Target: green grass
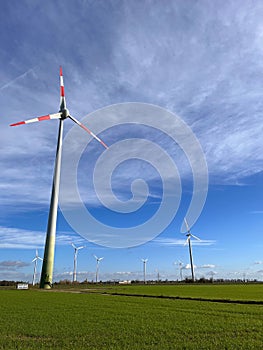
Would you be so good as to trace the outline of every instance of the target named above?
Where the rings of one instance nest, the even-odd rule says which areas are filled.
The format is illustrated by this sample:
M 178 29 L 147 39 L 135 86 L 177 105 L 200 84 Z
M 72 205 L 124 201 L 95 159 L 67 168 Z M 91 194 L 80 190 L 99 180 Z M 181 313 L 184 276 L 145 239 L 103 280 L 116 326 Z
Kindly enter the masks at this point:
M 97 294 L 46 291 L 30 290 L 26 291 L 6 290 L 0 290 L 0 310 L 1 314 L 0 323 L 0 349 L 60 349 L 124 350 L 131 349 L 135 350 L 198 349 L 261 349 L 263 342 L 262 328 L 263 324 L 263 305 L 252 305 L 213 303 L 199 301 L 177 300 L 120 296 Z M 156 287 L 156 294 L 160 293 L 158 286 L 140 286 L 145 288 L 150 287 L 153 294 Z M 188 292 L 192 295 L 195 286 L 184 286 L 190 288 Z M 131 286 L 128 291 L 136 290 L 139 286 Z M 182 293 L 188 293 L 186 288 Z M 170 293 L 174 289 L 167 289 Z
M 101 292 L 111 293 L 151 295 L 160 296 L 166 296 L 188 298 L 218 299 L 238 301 L 236 300 L 259 301 L 263 301 L 263 284 L 224 284 L 220 285 L 208 284 L 185 284 L 181 285 L 133 285 L 100 287 Z M 95 289 L 96 293 L 98 291 L 96 287 Z

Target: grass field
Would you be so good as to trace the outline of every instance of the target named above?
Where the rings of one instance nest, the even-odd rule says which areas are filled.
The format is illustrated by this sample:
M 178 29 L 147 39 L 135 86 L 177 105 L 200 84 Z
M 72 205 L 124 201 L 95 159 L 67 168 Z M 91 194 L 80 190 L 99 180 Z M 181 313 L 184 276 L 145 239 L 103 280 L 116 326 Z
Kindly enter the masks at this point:
M 77 291 L 50 291 L 30 290 L 26 291 L 6 290 L 0 290 L 0 310 L 1 314 L 0 323 L 0 349 L 91 349 L 120 350 L 132 349 L 136 350 L 153 349 L 163 350 L 170 349 L 245 349 L 262 349 L 263 339 L 263 305 L 232 304 L 191 300 L 177 300 L 106 294 L 101 293 L 121 292 L 129 294 L 183 296 L 198 297 L 202 296 L 211 298 L 215 295 L 224 299 L 238 299 L 263 301 L 262 292 L 262 285 L 228 286 L 210 286 L 186 285 L 184 286 L 128 286 L 114 287 Z M 240 290 L 235 287 L 246 287 Z
M 218 299 L 234 301 L 263 301 L 263 284 L 195 284 L 169 285 L 131 285 L 109 286 L 105 287 L 103 285 L 93 289 L 96 293 L 97 291 L 108 293 L 145 295 L 178 297 L 185 298 L 197 298 L 214 300 Z

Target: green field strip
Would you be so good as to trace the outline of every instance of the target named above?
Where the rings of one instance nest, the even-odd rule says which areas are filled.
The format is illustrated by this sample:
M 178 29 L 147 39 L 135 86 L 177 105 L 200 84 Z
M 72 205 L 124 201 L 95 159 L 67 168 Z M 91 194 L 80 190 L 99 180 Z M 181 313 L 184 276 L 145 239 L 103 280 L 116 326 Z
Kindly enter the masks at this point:
M 263 305 L 263 301 L 253 300 L 244 300 L 230 299 L 212 298 L 192 297 L 172 296 L 144 294 L 134 294 L 136 293 L 127 294 L 129 293 L 107 292 L 100 293 L 102 292 L 99 293 L 104 294 L 119 296 L 138 297 L 149 298 L 153 298 L 177 300 L 182 300 L 199 301 L 208 302 L 227 303 L 248 304 L 254 305 L 253 304 L 259 305 Z M 84 293 L 83 291 L 80 293 Z

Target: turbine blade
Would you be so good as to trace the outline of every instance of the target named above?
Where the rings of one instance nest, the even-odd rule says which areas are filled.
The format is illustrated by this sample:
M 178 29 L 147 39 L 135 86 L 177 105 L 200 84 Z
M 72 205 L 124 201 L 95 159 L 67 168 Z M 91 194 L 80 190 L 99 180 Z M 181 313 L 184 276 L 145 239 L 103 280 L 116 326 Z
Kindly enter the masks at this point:
M 51 114 L 34 118 L 23 121 L 18 122 L 13 124 L 10 124 L 10 126 L 16 126 L 31 123 L 38 122 L 46 120 L 55 119 L 59 119 L 61 117 L 61 113 L 54 113 L 56 114 Z
M 96 260 L 98 260 L 98 257 L 95 255 L 93 255 Z
M 37 260 L 37 257 L 36 257 L 31 261 L 33 262 Z
M 187 236 L 186 242 L 185 240 L 184 246 L 187 245 L 190 239 L 190 235 L 188 238 Z
M 66 102 L 65 98 L 64 83 L 62 69 L 61 65 L 60 67 L 60 111 L 64 110 L 65 108 L 66 110 Z
M 196 236 L 192 234 L 190 235 L 197 240 L 201 241 L 201 239 Z
M 42 261 L 44 260 L 40 257 L 37 258 Z
M 186 218 L 184 218 L 185 225 L 188 232 L 190 232 L 190 229 L 188 224 Z
M 74 122 L 77 124 L 86 131 L 94 138 L 99 142 L 107 149 L 109 148 L 101 139 L 90 130 L 84 125 L 76 119 L 70 115 L 69 114 L 69 118 Z

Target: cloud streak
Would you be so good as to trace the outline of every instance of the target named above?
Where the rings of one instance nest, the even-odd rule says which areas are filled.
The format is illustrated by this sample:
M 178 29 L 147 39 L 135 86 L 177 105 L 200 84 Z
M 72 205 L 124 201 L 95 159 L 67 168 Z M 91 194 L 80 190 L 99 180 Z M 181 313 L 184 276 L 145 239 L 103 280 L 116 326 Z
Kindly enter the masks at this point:
M 0 270 L 14 270 L 25 267 L 30 265 L 31 264 L 20 261 L 13 261 L 7 260 L 9 261 L 1 261 L 0 264 Z
M 180 239 L 162 238 L 158 238 L 151 242 L 152 244 L 156 244 L 162 246 L 169 246 L 171 247 L 176 246 L 180 246 L 185 245 L 186 241 L 185 239 Z M 216 244 L 216 241 L 214 240 L 201 240 L 199 241 L 195 240 L 191 240 L 191 244 L 197 246 L 208 246 Z
M 0 249 L 33 249 L 40 248 L 40 249 L 44 247 L 46 233 L 41 231 L 34 231 L 18 228 L 14 228 L 0 226 Z M 61 245 L 69 245 L 73 240 L 76 244 L 84 242 L 82 238 L 72 233 L 68 233 L 58 232 L 56 239 L 56 244 Z

